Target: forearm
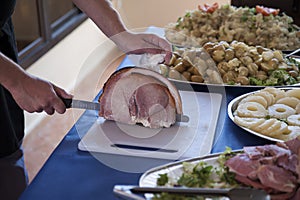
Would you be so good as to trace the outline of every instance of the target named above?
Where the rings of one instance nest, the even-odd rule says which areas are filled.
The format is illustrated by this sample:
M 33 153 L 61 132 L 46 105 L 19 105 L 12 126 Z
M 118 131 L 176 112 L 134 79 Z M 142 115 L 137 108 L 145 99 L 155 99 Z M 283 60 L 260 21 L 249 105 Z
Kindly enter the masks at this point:
M 73 0 L 77 7 L 79 8 L 88 15 L 107 37 L 111 38 L 117 34 L 124 32 L 126 29 L 118 13 L 113 7 L 110 1 L 108 0 Z
M 11 90 L 18 84 L 19 80 L 20 80 L 26 76 L 26 72 L 18 65 L 3 54 L 0 51 L 0 84 L 6 88 L 6 89 Z
M 20 108 L 29 112 L 40 112 L 44 111 L 50 115 L 56 111 L 59 113 L 64 113 L 66 109 L 65 105 L 63 103 L 59 97 L 66 98 L 72 98 L 72 95 L 69 94 L 62 89 L 54 85 L 50 82 L 43 80 L 31 75 L 24 70 L 18 65 L 12 61 L 0 52 L 0 84 L 4 86 L 12 95 L 17 104 L 21 107 Z
M 139 33 L 134 33 L 127 30 L 120 17 L 118 13 L 112 6 L 110 0 L 73 0 L 74 3 L 84 12 L 90 17 L 106 36 L 112 40 L 118 47 L 121 50 L 127 54 L 134 54 L 153 53 L 151 54 L 160 53 L 166 53 L 165 61 L 168 62 L 171 57 L 171 45 L 167 41 L 160 37 L 154 34 Z

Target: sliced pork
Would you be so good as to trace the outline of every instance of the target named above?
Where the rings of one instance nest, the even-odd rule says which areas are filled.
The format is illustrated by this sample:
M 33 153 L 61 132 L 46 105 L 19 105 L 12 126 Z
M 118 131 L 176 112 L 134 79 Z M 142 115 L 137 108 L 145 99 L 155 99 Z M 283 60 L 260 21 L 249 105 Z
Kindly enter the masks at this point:
M 295 175 L 294 175 L 289 171 L 275 165 L 261 165 L 258 169 L 258 179 L 260 180 L 261 184 L 267 187 L 271 188 L 280 192 L 291 192 L 295 191 L 296 185 L 296 180 Z
M 244 154 L 240 154 L 228 160 L 226 163 L 227 166 L 230 166 L 230 171 L 233 172 L 238 175 L 246 177 L 252 176 L 253 178 L 251 179 L 256 179 L 253 177 L 255 177 L 254 173 L 256 173 L 257 169 L 259 166 L 260 165 L 258 160 L 251 160 L 248 155 Z
M 147 69 L 128 67 L 129 68 L 124 68 L 112 74 L 104 86 L 103 91 L 99 98 L 100 106 L 99 116 L 101 116 L 107 119 L 128 124 L 135 124 L 139 123 L 146 127 L 154 128 L 169 127 L 176 122 L 176 114 L 182 114 L 182 105 L 180 96 L 176 88 L 168 79 L 153 71 Z
M 300 138 L 295 138 L 293 140 L 281 143 L 277 143 L 276 145 L 265 145 L 261 146 L 245 147 L 243 152 L 227 160 L 225 164 L 229 169 L 229 171 L 236 173 L 235 179 L 245 185 L 260 189 L 263 189 L 268 192 L 273 200 L 278 199 L 284 200 L 285 199 L 295 199 L 295 195 L 299 197 L 300 169 L 299 158 Z

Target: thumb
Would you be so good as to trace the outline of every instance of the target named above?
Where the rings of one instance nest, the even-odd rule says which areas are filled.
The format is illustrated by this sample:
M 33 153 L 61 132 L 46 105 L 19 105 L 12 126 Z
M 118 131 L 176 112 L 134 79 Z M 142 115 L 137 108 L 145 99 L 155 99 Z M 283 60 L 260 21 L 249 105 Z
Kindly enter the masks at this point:
M 63 89 L 58 87 L 54 85 L 53 84 L 54 90 L 58 96 L 66 99 L 72 99 L 73 97 L 74 96 L 70 94 Z

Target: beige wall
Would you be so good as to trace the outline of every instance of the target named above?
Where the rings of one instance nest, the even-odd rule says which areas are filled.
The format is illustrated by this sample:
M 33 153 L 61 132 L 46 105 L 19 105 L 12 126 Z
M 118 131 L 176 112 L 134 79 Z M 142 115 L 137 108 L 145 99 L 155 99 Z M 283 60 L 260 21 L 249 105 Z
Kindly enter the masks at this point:
M 203 5 L 204 3 L 211 4 L 215 3 L 217 0 L 206 0 L 202 1 L 196 0 L 112 0 L 114 6 L 120 13 L 124 22 L 128 28 L 132 29 L 137 28 L 144 28 L 151 25 L 159 27 L 163 27 L 167 24 L 171 22 L 175 22 L 180 16 L 184 15 L 187 10 L 191 10 L 196 9 L 199 4 Z M 218 0 L 219 4 L 225 4 L 230 2 L 230 0 Z

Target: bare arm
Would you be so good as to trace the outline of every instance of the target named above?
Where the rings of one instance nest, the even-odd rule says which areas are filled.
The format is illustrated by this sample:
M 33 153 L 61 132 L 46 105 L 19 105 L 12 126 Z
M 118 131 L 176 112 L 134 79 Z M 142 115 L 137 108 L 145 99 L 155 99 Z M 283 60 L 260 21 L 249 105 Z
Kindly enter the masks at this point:
M 10 92 L 17 103 L 21 108 L 29 112 L 40 112 L 44 111 L 48 114 L 52 114 L 56 111 L 59 113 L 64 113 L 66 109 L 65 106 L 59 97 L 72 98 L 72 96 L 67 93 L 62 89 L 58 87 L 47 81 L 45 81 L 29 74 L 25 71 L 18 65 L 4 55 L 0 51 L 0 84 L 4 87 Z
M 171 54 L 171 45 L 165 40 L 153 34 L 147 34 L 143 33 L 139 34 L 133 33 L 127 30 L 122 21 L 117 11 L 114 9 L 109 0 L 73 0 L 74 3 L 93 20 L 96 25 L 101 29 L 104 34 L 117 44 L 120 49 L 126 53 L 142 54 L 143 53 L 166 53 L 166 61 L 170 60 Z
M 89 16 L 102 31 L 109 38 L 119 33 L 126 31 L 126 29 L 123 24 L 119 15 L 115 9 L 113 7 L 110 1 L 108 0 L 73 0 L 74 3 L 84 12 Z

